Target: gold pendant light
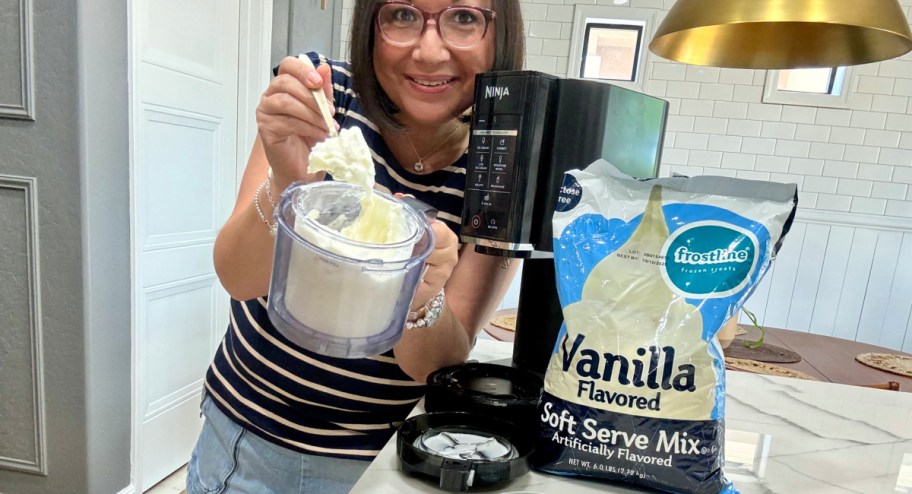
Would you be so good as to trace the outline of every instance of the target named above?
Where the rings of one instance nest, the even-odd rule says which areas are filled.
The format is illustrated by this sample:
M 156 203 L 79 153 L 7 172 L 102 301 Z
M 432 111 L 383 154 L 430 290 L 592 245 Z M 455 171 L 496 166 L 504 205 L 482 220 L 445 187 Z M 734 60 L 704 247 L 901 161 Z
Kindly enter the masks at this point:
M 662 22 L 649 46 L 652 52 L 665 58 L 688 64 L 721 67 L 757 69 L 783 69 L 813 67 L 835 67 L 869 63 L 898 57 L 912 50 L 912 37 L 906 17 L 896 0 L 677 0 Z

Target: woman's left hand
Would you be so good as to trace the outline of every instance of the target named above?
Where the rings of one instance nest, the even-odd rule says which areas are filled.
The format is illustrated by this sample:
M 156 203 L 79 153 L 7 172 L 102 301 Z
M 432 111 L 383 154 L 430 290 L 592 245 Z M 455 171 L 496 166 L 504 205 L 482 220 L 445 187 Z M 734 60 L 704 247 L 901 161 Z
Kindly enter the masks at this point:
M 417 310 L 423 306 L 441 291 L 451 276 L 458 260 L 458 241 L 456 235 L 441 220 L 433 220 L 431 226 L 434 232 L 436 239 L 435 247 L 427 259 L 424 274 L 412 303 L 412 311 Z
M 472 348 L 473 342 L 484 323 L 489 320 L 503 297 L 515 272 L 515 267 L 507 264 L 500 258 L 476 252 L 473 245 L 467 244 L 460 247 L 456 235 L 440 220 L 431 224 L 437 239 L 435 248 L 427 260 L 427 270 L 414 298 L 410 310 L 417 311 L 446 286 L 446 300 L 438 319 L 430 326 L 406 331 L 394 350 L 397 362 L 404 372 L 417 382 L 424 382 L 430 373 L 443 367 L 464 362 Z

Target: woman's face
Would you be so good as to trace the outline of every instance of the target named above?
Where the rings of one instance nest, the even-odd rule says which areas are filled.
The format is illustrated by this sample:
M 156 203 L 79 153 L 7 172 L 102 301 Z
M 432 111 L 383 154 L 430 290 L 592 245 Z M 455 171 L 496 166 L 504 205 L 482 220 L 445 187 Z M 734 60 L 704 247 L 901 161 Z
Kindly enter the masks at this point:
M 486 36 L 469 48 L 454 48 L 446 44 L 440 37 L 433 21 L 427 23 L 427 27 L 417 42 L 408 47 L 395 46 L 384 39 L 379 30 L 375 28 L 374 53 L 374 69 L 380 84 L 391 100 L 400 111 L 396 118 L 406 126 L 441 124 L 462 113 L 471 106 L 474 96 L 474 77 L 478 73 L 490 70 L 494 63 L 495 41 L 495 20 L 489 23 Z M 481 7 L 491 9 L 493 0 L 413 0 L 411 4 L 422 11 L 434 13 L 452 5 Z

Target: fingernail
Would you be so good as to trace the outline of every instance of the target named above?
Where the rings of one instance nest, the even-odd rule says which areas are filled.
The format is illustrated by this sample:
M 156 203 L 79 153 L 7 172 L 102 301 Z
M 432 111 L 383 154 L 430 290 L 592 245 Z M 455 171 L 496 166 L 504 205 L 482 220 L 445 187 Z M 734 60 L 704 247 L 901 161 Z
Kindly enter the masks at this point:
M 341 130 L 341 127 L 339 123 L 335 121 L 334 120 L 334 125 L 337 131 Z
M 309 73 L 308 77 L 310 81 L 316 84 L 322 84 L 322 77 L 315 71 L 313 71 Z

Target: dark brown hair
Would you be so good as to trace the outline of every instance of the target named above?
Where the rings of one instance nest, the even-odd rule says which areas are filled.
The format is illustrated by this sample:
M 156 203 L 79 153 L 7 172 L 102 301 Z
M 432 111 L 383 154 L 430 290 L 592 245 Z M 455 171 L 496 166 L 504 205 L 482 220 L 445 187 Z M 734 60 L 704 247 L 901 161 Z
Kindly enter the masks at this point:
M 399 129 L 402 124 L 394 117 L 398 110 L 379 84 L 373 66 L 373 54 L 375 35 L 374 14 L 378 5 L 385 0 L 356 0 L 351 21 L 350 48 L 350 58 L 352 69 L 352 87 L 369 118 L 381 127 Z M 519 0 L 493 0 L 493 9 L 497 14 L 494 22 L 495 44 L 495 59 L 490 71 L 522 69 L 524 59 L 524 31 Z

